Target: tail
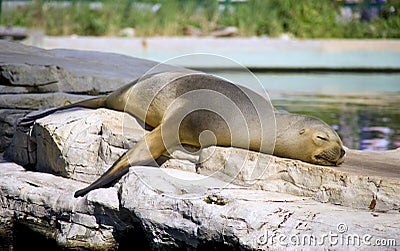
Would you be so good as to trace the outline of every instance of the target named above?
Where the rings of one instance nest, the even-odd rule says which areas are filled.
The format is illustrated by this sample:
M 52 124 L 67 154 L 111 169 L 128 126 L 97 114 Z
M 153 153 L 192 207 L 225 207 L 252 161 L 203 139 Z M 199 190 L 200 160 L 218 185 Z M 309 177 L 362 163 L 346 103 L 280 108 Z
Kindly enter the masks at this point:
M 107 96 L 103 97 L 100 97 L 86 100 L 71 104 L 66 106 L 58 107 L 47 109 L 43 111 L 39 111 L 31 113 L 26 116 L 19 121 L 18 125 L 23 126 L 31 126 L 34 122 L 36 120 L 47 116 L 55 112 L 65 110 L 76 107 L 93 108 L 97 108 L 104 107 L 106 106 L 106 102 Z

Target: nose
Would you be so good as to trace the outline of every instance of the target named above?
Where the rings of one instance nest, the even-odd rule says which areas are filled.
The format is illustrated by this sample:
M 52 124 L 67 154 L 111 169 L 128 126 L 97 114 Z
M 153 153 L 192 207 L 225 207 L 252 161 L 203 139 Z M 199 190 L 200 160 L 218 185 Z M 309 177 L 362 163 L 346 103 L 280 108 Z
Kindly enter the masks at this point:
M 340 157 L 342 158 L 345 154 L 346 153 L 344 149 L 341 149 Z

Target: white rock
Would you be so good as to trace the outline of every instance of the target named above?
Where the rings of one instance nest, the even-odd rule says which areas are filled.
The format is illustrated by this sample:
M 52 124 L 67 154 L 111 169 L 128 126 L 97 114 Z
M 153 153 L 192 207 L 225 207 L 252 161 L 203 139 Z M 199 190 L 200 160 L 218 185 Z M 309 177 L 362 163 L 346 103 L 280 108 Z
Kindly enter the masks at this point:
M 144 136 L 144 130 L 136 119 L 124 113 L 105 109 L 72 109 L 67 111 L 60 111 L 36 121 L 31 132 L 27 135 L 19 132 L 15 136 L 24 140 L 15 140 L 20 143 L 12 145 L 16 148 L 9 150 L 12 152 L 14 161 L 24 164 L 29 163 L 34 165 L 36 170 L 43 172 L 56 173 L 77 180 L 88 182 L 92 182 L 108 169 L 124 152 Z
M 399 240 L 400 222 L 395 220 L 399 214 L 398 210 L 385 213 L 356 209 L 318 202 L 310 198 L 280 193 L 258 190 L 232 185 L 197 174 L 171 169 L 159 169 L 152 167 L 134 167 L 119 183 L 119 197 L 116 188 L 101 189 L 90 192 L 85 198 L 73 198 L 73 192 L 85 184 L 69 179 L 48 174 L 26 171 L 20 166 L 10 163 L 0 163 L 0 220 L 10 223 L 12 219 L 26 223 L 33 222 L 50 238 L 55 238 L 60 245 L 67 247 L 95 247 L 104 249 L 117 247 L 116 235 L 137 246 L 147 241 L 153 249 L 162 249 L 176 247 L 183 247 L 191 249 L 201 248 L 205 245 L 246 249 L 263 249 L 268 247 L 277 250 L 305 248 L 310 246 L 289 242 L 303 240 L 297 238 L 317 238 L 321 244 L 317 248 L 340 248 L 349 246 L 330 243 L 324 236 L 331 234 L 336 235 L 362 237 L 368 235 L 374 238 Z M 143 229 L 145 238 L 138 240 L 132 235 L 126 235 L 126 230 L 132 228 Z M 356 248 L 368 248 L 364 242 Z
M 197 170 L 200 174 L 211 174 L 225 180 L 252 188 L 293 194 L 301 196 L 309 196 L 319 201 L 356 208 L 369 209 L 371 202 L 375 197 L 376 203 L 374 209 L 379 211 L 396 210 L 400 209 L 400 172 L 396 162 L 400 157 L 399 150 L 380 153 L 374 152 L 367 154 L 363 152 L 348 149 L 346 162 L 338 167 L 331 167 L 315 165 L 296 160 L 285 159 L 235 148 L 210 147 L 203 150 L 200 155 L 200 164 Z

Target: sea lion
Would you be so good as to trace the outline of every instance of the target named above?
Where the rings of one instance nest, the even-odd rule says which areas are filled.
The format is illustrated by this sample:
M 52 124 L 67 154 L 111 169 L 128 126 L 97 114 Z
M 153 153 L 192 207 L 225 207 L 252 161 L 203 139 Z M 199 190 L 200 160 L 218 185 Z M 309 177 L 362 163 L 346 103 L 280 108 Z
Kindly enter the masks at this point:
M 154 129 L 118 159 L 101 177 L 87 187 L 77 191 L 75 197 L 83 196 L 90 191 L 108 185 L 128 172 L 130 165 L 143 165 L 157 158 L 167 149 L 172 146 L 185 144 L 197 147 L 203 147 L 211 145 L 233 146 L 322 165 L 338 165 L 343 162 L 345 153 L 342 142 L 336 132 L 328 125 L 322 121 L 308 116 L 278 112 L 265 97 L 247 88 L 238 86 L 224 79 L 209 74 L 190 72 L 164 72 L 145 76 L 113 92 L 107 96 L 86 100 L 66 106 L 49 110 L 35 115 L 28 116 L 21 121 L 22 124 L 28 124 L 37 119 L 45 116 L 56 111 L 77 107 L 95 108 L 104 107 L 129 113 L 145 123 Z

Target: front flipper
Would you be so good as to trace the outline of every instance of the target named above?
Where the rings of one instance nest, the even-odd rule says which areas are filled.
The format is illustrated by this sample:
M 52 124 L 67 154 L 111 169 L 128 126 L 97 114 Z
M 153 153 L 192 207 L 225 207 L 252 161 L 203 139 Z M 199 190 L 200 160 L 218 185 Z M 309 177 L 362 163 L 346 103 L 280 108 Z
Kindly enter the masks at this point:
M 121 177 L 129 171 L 129 167 L 133 165 L 144 165 L 157 158 L 165 151 L 165 147 L 162 139 L 161 132 L 161 126 L 157 126 L 152 132 L 146 134 L 143 139 L 139 141 L 136 145 L 125 153 L 97 180 L 87 187 L 82 189 L 75 192 L 74 197 L 78 197 L 83 196 L 92 190 L 99 188 L 104 187 L 108 185 L 117 179 Z

